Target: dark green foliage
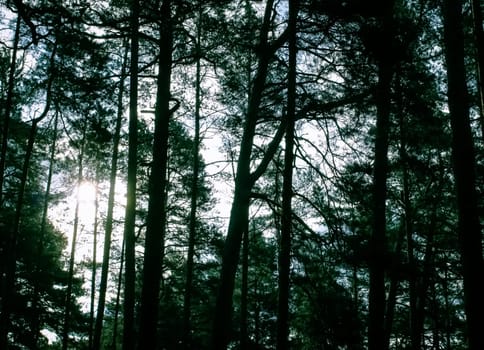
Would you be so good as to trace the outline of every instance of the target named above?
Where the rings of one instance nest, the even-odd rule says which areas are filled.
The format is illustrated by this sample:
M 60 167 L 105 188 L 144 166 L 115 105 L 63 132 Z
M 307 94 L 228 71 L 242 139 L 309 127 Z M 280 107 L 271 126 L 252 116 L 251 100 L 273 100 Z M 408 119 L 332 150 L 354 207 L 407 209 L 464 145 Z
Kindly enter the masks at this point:
M 151 289 L 159 295 L 156 325 L 151 334 L 161 349 L 212 350 L 214 341 L 223 349 L 275 349 L 277 341 L 279 257 L 282 227 L 283 157 L 287 147 L 279 145 L 287 112 L 289 72 L 288 1 L 171 1 L 171 10 L 165 12 L 167 1 L 140 1 L 138 77 L 127 75 L 140 88 L 132 107 L 139 112 L 137 142 L 128 129 L 126 93 L 115 96 L 119 88 L 122 46 L 129 45 L 131 1 L 8 1 L 0 3 L 0 67 L 0 131 L 5 130 L 8 99 L 8 131 L 0 216 L 0 261 L 6 261 L 7 238 L 15 224 L 23 172 L 33 120 L 47 111 L 37 126 L 21 208 L 19 233 L 15 239 L 16 273 L 10 308 L 9 342 L 14 348 L 55 349 L 39 331 L 61 335 L 68 279 L 65 234 L 72 232 L 72 219 L 66 211 L 55 217 L 76 185 L 80 153 L 83 157 L 83 180 L 93 182 L 98 169 L 100 200 L 98 242 L 102 241 L 106 210 L 107 185 L 118 103 L 121 117 L 117 191 L 126 189 L 128 146 L 136 146 L 136 185 L 134 260 L 134 329 L 126 333 L 133 339 L 138 338 L 142 294 L 149 197 L 163 200 L 149 218 L 160 227 L 151 235 L 160 240 L 161 258 L 147 267 L 161 272 L 161 283 Z M 447 98 L 447 75 L 456 65 L 445 66 L 442 1 L 395 0 L 390 23 L 385 19 L 388 0 L 301 0 L 297 17 L 294 152 L 292 187 L 285 195 L 291 199 L 292 215 L 285 215 L 292 228 L 290 259 L 288 318 L 290 348 L 295 350 L 368 348 L 367 329 L 376 309 L 369 307 L 372 269 L 382 271 L 384 300 L 377 305 L 385 324 L 376 340 L 391 349 L 467 349 L 469 330 L 465 312 L 469 302 L 463 294 L 463 280 L 473 273 L 461 260 L 458 230 L 459 210 L 467 201 L 457 199 L 454 187 L 458 180 L 451 166 L 471 153 L 465 152 L 452 160 L 452 148 L 463 144 L 452 140 L 452 127 Z M 468 97 L 458 99 L 462 111 L 469 111 L 469 139 L 474 140 L 478 217 L 482 222 L 484 184 L 482 134 L 476 40 L 469 2 L 458 1 L 465 5 L 462 21 L 463 65 L 461 84 L 469 89 Z M 121 306 L 125 297 L 121 231 L 125 201 L 123 194 L 115 197 L 113 230 L 101 348 L 115 350 L 127 345 L 122 336 L 126 310 Z M 93 256 L 75 263 L 70 321 L 70 347 L 86 349 L 90 323 L 82 301 L 90 299 L 86 269 L 92 269 Z M 375 265 L 375 210 L 376 138 L 387 139 L 386 193 L 380 200 L 385 206 L 385 224 L 379 228 L 384 248 Z M 167 155 L 166 171 L 153 181 L 166 175 L 166 187 L 156 195 L 150 192 L 149 180 L 161 151 Z M 164 102 L 167 144 L 153 149 L 155 113 Z M 19 42 L 12 94 L 8 88 L 15 22 L 19 14 Z M 167 41 L 158 40 L 170 18 L 173 47 L 168 52 Z M 80 226 L 80 247 L 94 229 L 85 223 Z M 50 161 L 54 175 L 51 191 L 44 202 Z M 190 303 L 190 334 L 187 340 L 184 303 Z M 386 70 L 387 103 L 382 105 L 382 69 Z M 217 310 L 217 294 L 224 278 L 226 297 Z M 386 105 L 388 122 L 383 130 L 376 123 Z M 59 120 L 54 157 L 49 159 L 54 136 L 54 120 Z M 194 115 L 198 112 L 201 144 L 196 145 Z M 194 160 L 199 159 L 198 187 L 194 193 Z M 49 219 L 41 232 L 43 209 L 48 209 Z M 192 281 L 188 277 L 191 245 L 193 256 Z M 230 274 L 220 273 L 225 260 L 230 262 Z M 215 316 L 224 324 L 217 324 L 222 334 L 213 333 Z M 159 86 L 158 73 L 172 81 Z M 235 197 L 232 214 L 226 204 Z M 166 95 L 155 103 L 158 89 Z M 173 60 L 158 60 L 169 52 Z M 264 5 L 271 5 L 264 19 Z

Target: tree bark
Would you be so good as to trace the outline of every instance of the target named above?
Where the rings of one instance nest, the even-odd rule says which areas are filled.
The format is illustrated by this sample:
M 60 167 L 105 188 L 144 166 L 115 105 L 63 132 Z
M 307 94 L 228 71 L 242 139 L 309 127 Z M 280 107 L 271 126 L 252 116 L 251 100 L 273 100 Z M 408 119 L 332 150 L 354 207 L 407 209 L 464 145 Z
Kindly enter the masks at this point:
M 125 213 L 124 233 L 125 253 L 124 251 L 125 264 L 124 306 L 123 339 L 123 350 L 133 350 L 135 346 L 134 308 L 135 302 L 135 281 L 136 275 L 135 268 L 135 232 L 136 210 L 136 191 L 137 159 L 138 125 L 138 65 L 139 35 L 138 31 L 139 23 L 139 13 L 140 11 L 139 0 L 132 0 L 131 5 L 131 25 L 130 71 L 129 116 L 128 157 L 127 194 Z
M 265 84 L 269 62 L 275 49 L 268 44 L 268 34 L 274 0 L 267 0 L 264 19 L 260 33 L 259 45 L 260 49 L 257 72 L 253 84 L 252 91 L 250 95 L 237 165 L 234 194 L 225 244 L 222 259 L 222 267 L 220 277 L 220 282 L 215 311 L 212 338 L 212 350 L 225 350 L 231 336 L 232 302 L 236 272 L 239 260 L 242 237 L 248 218 L 251 189 L 265 167 L 267 162 L 262 162 L 252 175 L 250 171 L 252 149 L 259 109 Z M 264 160 L 271 158 L 275 151 L 273 146 Z M 282 136 L 276 135 L 275 140 Z
M 117 116 L 113 139 L 113 146 L 110 171 L 110 182 L 107 209 L 103 253 L 103 257 L 99 290 L 98 303 L 96 315 L 96 320 L 94 332 L 93 349 L 96 350 L 100 349 L 101 338 L 103 325 L 104 314 L 108 277 L 111 246 L 111 240 L 113 228 L 113 220 L 115 193 L 115 187 L 116 183 L 120 136 L 122 117 L 123 119 L 123 97 L 125 89 L 124 86 L 126 78 L 127 63 L 129 47 L 126 43 L 125 50 L 121 71 L 121 78 L 119 84 L 117 107 Z
M 74 269 L 76 248 L 79 222 L 79 186 L 83 179 L 83 164 L 86 130 L 86 126 L 84 122 L 82 133 L 82 138 L 80 144 L 80 148 L 78 162 L 77 188 L 76 193 L 76 200 L 71 247 L 69 262 L 68 281 L 66 291 L 64 311 L 64 320 L 62 332 L 62 350 L 67 350 L 69 342 L 69 334 L 71 311 L 73 282 L 74 276 Z
M 462 4 L 462 0 L 444 0 L 443 5 L 444 41 L 447 68 L 448 104 L 451 119 L 452 137 L 452 155 L 457 199 L 458 215 L 458 234 L 464 283 L 464 301 L 468 332 L 468 345 L 470 350 L 484 349 L 484 337 L 482 337 L 482 331 L 484 324 L 484 288 L 481 282 L 483 267 L 481 231 L 477 201 L 475 159 L 474 147 L 470 121 L 464 57 L 464 46 Z
M 203 11 L 201 5 L 199 5 L 197 26 L 196 49 L 196 67 L 195 90 L 195 104 L 194 127 L 194 141 L 192 154 L 193 160 L 192 170 L 193 169 L 191 188 L 190 210 L 189 223 L 188 249 L 186 267 L 186 275 L 184 297 L 184 333 L 183 340 L 185 345 L 185 349 L 191 349 L 191 301 L 193 284 L 194 264 L 195 247 L 197 236 L 196 226 L 197 222 L 197 204 L 199 191 L 200 163 L 199 155 L 200 143 L 200 127 L 201 87 L 201 49 L 202 19 Z
M 476 45 L 477 57 L 476 62 L 477 60 L 477 75 L 479 95 L 480 121 L 481 133 L 481 138 L 484 139 L 484 39 L 483 20 L 481 2 L 480 0 L 472 0 L 472 6 L 474 29 L 474 34 Z
M 290 265 L 292 225 L 292 184 L 294 156 L 294 144 L 296 97 L 296 73 L 297 41 L 297 32 L 298 0 L 289 0 L 289 16 L 288 23 L 289 37 L 288 41 L 289 47 L 288 77 L 287 94 L 287 122 L 285 140 L 285 151 L 283 177 L 281 228 L 279 259 L 279 280 L 277 332 L 277 350 L 285 350 L 289 349 L 289 309 L 290 287 Z
M 55 159 L 57 149 L 58 119 L 59 113 L 56 112 L 54 119 L 54 127 L 51 147 L 49 159 L 49 167 L 45 192 L 43 206 L 41 224 L 39 232 L 38 248 L 37 252 L 40 259 L 44 251 L 44 246 L 45 232 L 47 223 L 50 194 L 53 175 Z M 33 324 L 32 328 L 33 334 L 33 348 L 37 348 L 38 338 L 39 340 L 41 322 L 40 315 L 41 311 L 40 306 L 40 297 L 39 282 L 36 278 L 34 287 L 33 296 L 32 308 L 35 314 L 33 320 Z M 38 272 L 39 272 L 39 266 L 35 265 Z
M 20 233 L 24 204 L 24 200 L 30 166 L 30 162 L 34 152 L 34 146 L 37 133 L 38 125 L 50 112 L 52 100 L 52 87 L 55 77 L 52 70 L 54 66 L 57 49 L 57 44 L 55 43 L 49 59 L 49 73 L 46 89 L 46 99 L 44 109 L 39 117 L 33 119 L 29 134 L 20 178 L 20 182 L 16 204 L 13 227 L 7 236 L 5 259 L 5 275 L 3 283 L 4 292 L 2 296 L 2 312 L 0 316 L 0 346 L 4 345 L 7 346 L 8 342 L 7 338 L 10 319 L 10 309 L 15 289 L 17 250 L 17 245 Z
M 243 233 L 242 252 L 242 268 L 241 275 L 242 273 L 241 290 L 240 313 L 240 350 L 248 350 L 248 286 L 249 262 L 249 245 L 250 241 L 249 224 L 249 219 L 246 223 L 246 228 Z
M 8 141 L 10 117 L 13 105 L 13 98 L 15 81 L 15 74 L 18 48 L 19 44 L 20 30 L 20 24 L 21 22 L 20 15 L 17 16 L 16 26 L 13 43 L 12 54 L 9 70 L 7 92 L 4 109 L 1 150 L 0 157 L 0 209 L 3 205 L 3 190 L 4 174 L 6 161 L 6 157 L 8 145 Z M 4 329 L 2 326 L 0 329 Z M 3 339 L 3 332 L 2 337 Z
M 98 222 L 99 206 L 99 189 L 98 191 L 100 173 L 99 156 L 97 156 L 96 159 L 97 165 L 96 163 L 95 186 L 95 203 L 93 231 L 93 245 L 91 279 L 91 303 L 90 307 L 89 342 L 89 349 L 93 349 L 94 332 L 95 320 L 95 312 L 96 290 L 97 262 L 97 241 L 99 221 Z
M 159 71 L 157 79 L 157 93 L 155 113 L 155 122 L 152 165 L 149 183 L 149 196 L 143 270 L 143 283 L 141 299 L 140 320 L 139 349 L 157 348 L 157 331 L 159 300 L 159 293 L 162 269 L 166 221 L 166 204 L 167 196 L 166 192 L 167 178 L 168 143 L 170 118 L 174 111 L 170 109 L 170 94 L 173 38 L 170 0 L 164 0 L 160 12 L 160 20 L 161 24 L 159 42 L 160 51 L 159 58 Z
M 373 185 L 373 229 L 369 244 L 371 253 L 369 264 L 370 281 L 369 300 L 368 345 L 368 350 L 380 350 L 385 349 L 385 325 L 385 280 L 386 238 L 386 211 L 388 154 L 388 141 L 391 98 L 392 64 L 391 54 L 378 56 L 378 82 L 376 96 L 377 117 L 376 126 Z M 392 34 L 393 1 L 387 1 L 381 3 L 383 15 L 382 19 L 381 44 L 385 49 L 391 46 Z

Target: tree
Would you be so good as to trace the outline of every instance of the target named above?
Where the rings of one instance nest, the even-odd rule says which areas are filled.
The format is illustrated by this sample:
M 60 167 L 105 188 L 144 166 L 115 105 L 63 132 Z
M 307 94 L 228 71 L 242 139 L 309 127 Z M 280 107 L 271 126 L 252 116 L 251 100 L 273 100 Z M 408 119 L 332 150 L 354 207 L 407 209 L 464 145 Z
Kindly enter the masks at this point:
M 118 91 L 117 114 L 114 133 L 112 143 L 112 155 L 110 169 L 108 202 L 107 213 L 104 233 L 105 231 L 101 279 L 99 289 L 99 294 L 98 305 L 96 315 L 96 320 L 94 332 L 93 349 L 100 349 L 101 338 L 105 308 L 105 303 L 107 287 L 111 245 L 111 240 L 113 229 L 113 221 L 115 189 L 117 173 L 119 148 L 123 111 L 123 100 L 125 88 L 126 73 L 128 61 L 129 46 L 127 40 L 125 40 L 125 52 L 122 59 L 121 74 Z
M 475 155 L 469 116 L 468 98 L 465 69 L 462 18 L 462 2 L 458 0 L 445 0 L 442 8 L 444 27 L 444 40 L 447 74 L 447 91 L 449 112 L 451 116 L 453 165 L 457 198 L 458 220 L 458 233 L 463 272 L 465 307 L 468 331 L 468 341 L 469 349 L 481 349 L 484 345 L 484 341 L 479 331 L 484 323 L 484 302 L 481 297 L 483 291 L 476 275 L 480 274 L 483 265 L 482 254 L 482 242 L 475 184 Z
M 283 177 L 282 210 L 281 219 L 281 231 L 279 261 L 279 293 L 277 349 L 281 350 L 285 349 L 289 349 L 289 308 L 290 274 L 292 218 L 292 183 L 294 160 L 294 135 L 296 108 L 296 70 L 297 48 L 297 29 L 296 25 L 298 13 L 298 5 L 296 1 L 289 1 L 289 11 L 288 30 L 290 34 L 289 39 L 288 85 L 287 90 L 287 116 L 288 120 L 286 128 L 285 141 L 285 151 Z
M 135 332 L 134 317 L 135 295 L 135 236 L 136 202 L 137 166 L 138 120 L 138 61 L 139 39 L 139 19 L 140 5 L 138 0 L 132 0 L 130 10 L 131 10 L 130 19 L 130 68 L 129 105 L 129 115 L 128 164 L 126 204 L 124 230 L 124 249 L 125 271 L 124 296 L 123 350 L 131 350 L 135 348 Z
M 269 42 L 268 37 L 271 21 L 271 16 L 274 1 L 268 0 L 265 7 L 264 18 L 259 35 L 259 53 L 257 69 L 249 99 L 237 165 L 234 194 L 232 204 L 226 241 L 224 249 L 220 279 L 220 285 L 215 309 L 212 339 L 214 350 L 225 349 L 230 338 L 232 306 L 232 299 L 234 287 L 235 275 L 238 263 L 243 232 L 247 224 L 249 212 L 250 192 L 255 182 L 263 172 L 273 155 L 285 128 L 281 128 L 274 138 L 258 168 L 251 174 L 251 156 L 255 131 L 269 64 L 273 54 L 282 44 L 284 37 L 280 37 L 273 42 Z
M 159 290 L 164 248 L 166 217 L 166 194 L 167 180 L 166 175 L 168 151 L 168 136 L 170 119 L 177 107 L 170 107 L 171 96 L 170 92 L 172 59 L 173 34 L 171 13 L 172 9 L 171 1 L 164 0 L 160 10 L 160 22 L 159 44 L 160 50 L 158 66 L 157 91 L 155 113 L 155 125 L 153 145 L 153 155 L 149 185 L 149 197 L 143 269 L 143 283 L 141 300 L 140 321 L 139 349 L 144 349 L 157 344 L 156 333 L 158 317 Z

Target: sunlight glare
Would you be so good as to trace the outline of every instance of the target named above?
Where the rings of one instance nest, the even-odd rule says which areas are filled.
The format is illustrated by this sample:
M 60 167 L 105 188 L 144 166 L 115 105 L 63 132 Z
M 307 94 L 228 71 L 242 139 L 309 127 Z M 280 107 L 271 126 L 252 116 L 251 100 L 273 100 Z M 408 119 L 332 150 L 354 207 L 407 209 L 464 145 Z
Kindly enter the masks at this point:
M 92 183 L 87 181 L 83 181 L 76 189 L 77 194 L 77 198 L 79 202 L 79 211 L 78 213 L 80 222 L 87 224 L 92 223 L 94 218 L 95 211 L 96 191 L 96 186 Z

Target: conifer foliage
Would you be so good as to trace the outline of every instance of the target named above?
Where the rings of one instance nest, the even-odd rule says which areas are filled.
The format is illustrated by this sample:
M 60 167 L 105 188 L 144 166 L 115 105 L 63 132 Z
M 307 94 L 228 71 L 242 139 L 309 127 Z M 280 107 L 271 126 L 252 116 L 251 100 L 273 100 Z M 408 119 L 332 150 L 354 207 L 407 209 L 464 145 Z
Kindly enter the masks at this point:
M 372 349 L 482 349 L 483 302 L 482 291 L 483 125 L 483 11 L 479 0 L 414 1 L 410 0 L 285 0 L 281 1 L 117 0 L 98 1 L 0 0 L 0 349 L 218 349 Z

